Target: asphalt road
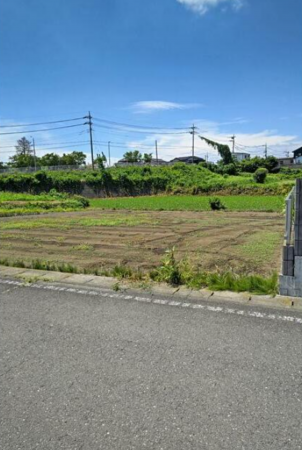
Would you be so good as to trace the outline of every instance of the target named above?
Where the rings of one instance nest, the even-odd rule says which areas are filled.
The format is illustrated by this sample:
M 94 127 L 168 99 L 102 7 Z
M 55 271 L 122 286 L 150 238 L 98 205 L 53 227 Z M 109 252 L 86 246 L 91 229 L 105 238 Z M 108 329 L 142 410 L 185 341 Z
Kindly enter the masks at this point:
M 1 310 L 1 450 L 66 449 L 86 450 L 105 449 L 149 449 L 270 450 L 286 449 L 297 450 L 302 448 L 302 327 L 301 323 L 213 311 L 150 303 L 69 292 L 0 284 Z

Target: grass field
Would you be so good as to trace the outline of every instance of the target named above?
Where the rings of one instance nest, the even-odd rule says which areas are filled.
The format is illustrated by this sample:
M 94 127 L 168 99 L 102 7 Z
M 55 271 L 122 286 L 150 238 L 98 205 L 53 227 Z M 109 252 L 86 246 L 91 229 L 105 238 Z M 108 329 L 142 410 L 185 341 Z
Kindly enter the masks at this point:
M 163 210 L 170 211 L 210 211 L 209 199 L 215 196 L 171 196 L 165 195 L 163 196 L 126 197 L 120 198 L 90 199 L 90 204 L 92 208 L 124 210 L 140 210 L 159 211 Z M 252 211 L 281 212 L 284 208 L 284 196 L 219 196 L 220 199 L 228 211 Z

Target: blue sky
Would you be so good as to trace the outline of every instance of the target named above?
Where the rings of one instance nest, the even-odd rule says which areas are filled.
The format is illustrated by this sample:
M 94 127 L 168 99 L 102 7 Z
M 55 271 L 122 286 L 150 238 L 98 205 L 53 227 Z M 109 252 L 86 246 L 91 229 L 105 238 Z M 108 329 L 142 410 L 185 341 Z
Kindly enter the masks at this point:
M 259 146 L 268 143 L 270 153 L 281 155 L 301 145 L 302 97 L 302 33 L 301 29 L 302 5 L 301 0 L 36 0 L 2 0 L 0 7 L 0 53 L 1 57 L 0 118 L 2 125 L 19 124 L 84 116 L 89 109 L 94 117 L 136 125 L 187 129 L 194 121 L 203 135 L 225 142 L 235 133 L 239 145 Z M 106 150 L 106 141 L 111 141 L 113 158 L 119 158 L 127 147 L 138 147 L 143 151 L 153 151 L 154 139 L 158 140 L 160 156 L 168 159 L 174 156 L 190 153 L 191 135 L 136 133 L 129 129 L 107 129 L 99 122 L 94 128 L 96 151 Z M 87 126 L 36 133 L 26 133 L 27 127 L 20 128 L 26 136 L 35 135 L 39 155 L 62 146 L 61 142 L 73 142 L 75 147 L 88 153 L 88 146 L 76 143 L 87 139 Z M 1 155 L 1 159 L 7 159 L 18 135 L 0 135 Z M 197 137 L 197 154 L 203 157 L 207 151 L 210 159 L 216 160 L 215 152 L 207 147 Z M 252 154 L 263 153 L 263 147 L 250 147 Z M 17 130 L 6 128 L 0 132 Z M 70 150 L 67 143 L 64 151 Z

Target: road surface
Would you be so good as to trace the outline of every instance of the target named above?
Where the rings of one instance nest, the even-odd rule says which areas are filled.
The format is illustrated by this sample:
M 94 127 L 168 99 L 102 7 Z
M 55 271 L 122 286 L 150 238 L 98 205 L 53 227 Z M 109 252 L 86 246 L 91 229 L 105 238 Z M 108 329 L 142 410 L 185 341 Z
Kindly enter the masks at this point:
M 151 303 L 148 297 L 121 296 L 117 293 L 67 289 L 59 285 L 51 287 L 27 286 L 2 280 L 0 284 L 2 341 L 1 352 L 1 450 L 65 449 L 76 450 L 116 449 L 197 450 L 297 450 L 302 448 L 302 325 L 301 314 L 262 308 L 252 312 L 248 307 L 232 310 L 231 305 L 202 303 L 199 307 L 163 297 Z

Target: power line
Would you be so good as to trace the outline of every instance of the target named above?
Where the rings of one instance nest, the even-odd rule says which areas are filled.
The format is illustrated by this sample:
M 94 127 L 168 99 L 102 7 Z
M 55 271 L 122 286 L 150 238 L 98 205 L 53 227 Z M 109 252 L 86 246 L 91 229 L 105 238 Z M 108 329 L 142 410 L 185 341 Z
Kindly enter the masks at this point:
M 70 128 L 75 127 L 83 126 L 85 124 L 73 124 L 75 125 L 71 125 L 60 127 L 56 127 L 43 129 L 35 130 L 28 130 L 24 131 L 10 132 L 0 133 L 0 135 L 4 135 L 23 134 L 31 133 L 35 132 L 48 131 L 62 129 Z
M 154 149 L 154 145 L 150 145 L 130 144 L 130 143 L 123 145 L 115 144 L 114 142 L 110 141 L 111 142 L 111 146 L 116 148 L 131 149 L 140 148 L 145 150 Z M 192 148 L 189 146 L 185 147 L 181 146 L 177 146 L 173 147 L 169 146 L 161 145 L 161 149 L 169 149 L 174 150 L 183 149 L 188 151 Z M 94 141 L 94 143 L 100 146 L 104 146 L 104 148 L 107 144 L 107 142 L 103 142 L 101 143 L 97 141 Z
M 249 148 L 256 148 L 265 147 L 266 144 L 258 145 L 246 145 L 238 143 L 235 144 L 238 146 Z
M 142 129 L 165 130 L 184 130 L 182 131 L 188 130 L 185 128 L 181 128 L 159 127 L 149 126 L 137 125 L 129 124 L 118 122 L 106 120 L 104 119 L 94 118 L 94 120 L 114 125 L 125 127 Z
M 43 152 L 51 150 L 55 150 L 59 151 L 65 148 L 68 149 L 74 149 L 79 147 L 76 145 L 69 146 L 68 144 L 68 146 L 45 148 L 41 148 L 40 146 L 37 150 L 36 148 L 36 152 Z M 16 151 L 10 150 L 8 151 L 0 151 L 0 154 L 16 153 Z M 86 144 L 87 145 L 90 143 L 88 142 Z M 85 144 L 81 144 L 84 145 L 86 145 Z
M 107 125 L 94 124 L 94 126 L 111 130 L 118 131 L 125 131 L 135 133 L 149 134 L 164 135 L 171 135 L 188 134 L 188 131 L 182 132 L 165 132 L 143 131 L 139 130 L 121 129 L 120 128 L 105 126 Z
M 5 128 L 22 127 L 33 126 L 51 124 L 60 123 L 74 121 L 83 119 L 83 117 L 81 117 L 79 118 L 68 119 L 62 120 L 50 121 L 46 122 L 42 122 L 26 124 L 20 124 L 4 125 L 0 125 L 0 128 Z
M 63 142 L 56 142 L 45 144 L 41 144 L 45 147 L 54 146 L 54 145 L 58 146 L 68 144 L 81 144 L 89 142 L 87 141 L 67 141 Z M 14 148 L 17 146 L 13 145 L 11 146 L 0 146 L 0 149 L 9 148 Z
M 150 148 L 154 148 L 154 144 L 147 144 L 136 142 L 120 142 L 110 141 L 114 146 L 119 146 L 124 147 L 131 146 L 135 147 L 135 146 L 139 147 Z M 188 144 L 187 146 L 171 146 L 162 144 L 161 147 L 162 148 L 168 148 L 175 149 L 179 148 L 188 149 L 192 147 Z M 95 140 L 94 142 L 98 144 L 102 144 L 107 145 L 107 143 L 108 141 L 103 141 Z

